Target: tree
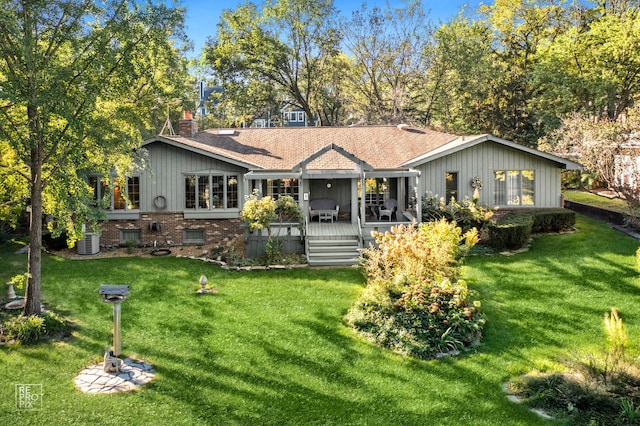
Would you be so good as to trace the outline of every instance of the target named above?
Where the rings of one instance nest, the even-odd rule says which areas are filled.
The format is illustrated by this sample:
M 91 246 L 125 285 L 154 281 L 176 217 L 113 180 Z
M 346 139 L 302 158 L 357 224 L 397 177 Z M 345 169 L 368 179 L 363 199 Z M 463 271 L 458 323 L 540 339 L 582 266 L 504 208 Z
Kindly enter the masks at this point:
M 638 146 L 638 135 L 640 135 L 640 106 L 634 106 L 628 113 L 624 120 L 613 121 L 605 119 L 596 119 L 590 116 L 574 114 L 564 120 L 561 126 L 541 143 L 540 148 L 563 155 L 570 155 L 578 159 L 587 171 L 595 175 L 597 179 L 601 181 L 624 198 L 629 208 L 631 219 L 635 218 L 640 210 L 640 150 Z
M 86 202 L 94 195 L 84 179 L 89 172 L 108 172 L 112 167 L 124 174 L 131 168 L 131 153 L 141 142 L 141 132 L 152 117 L 142 111 L 161 102 L 172 89 L 163 84 L 169 78 L 179 79 L 179 59 L 172 37 L 179 36 L 183 20 L 183 10 L 168 7 L 162 3 L 144 4 L 122 0 L 107 0 L 98 3 L 87 0 L 34 0 L 12 1 L 3 0 L 0 21 L 0 146 L 3 184 L 9 176 L 19 176 L 22 180 L 14 183 L 23 190 L 3 202 L 30 207 L 30 234 L 25 311 L 27 315 L 40 314 L 41 261 L 43 218 L 51 216 L 50 229 L 67 229 L 71 243 L 82 235 L 82 224 L 98 219 L 100 213 Z
M 205 57 L 223 81 L 225 87 L 243 85 L 247 87 L 258 82 L 263 85 L 275 85 L 286 101 L 305 111 L 309 125 L 315 125 L 314 102 L 324 77 L 332 72 L 326 65 L 332 63 L 326 59 L 336 55 L 340 38 L 334 19 L 336 12 L 332 0 L 273 0 L 265 3 L 261 10 L 250 1 L 233 10 L 225 10 L 218 25 L 217 37 L 209 40 L 205 49 Z
M 359 11 L 354 12 L 351 18 L 342 25 L 345 36 L 345 45 L 352 61 L 352 71 L 349 76 L 353 95 L 351 101 L 351 112 L 362 122 L 368 124 L 381 124 L 414 121 L 412 95 L 412 81 L 421 74 L 420 51 L 429 38 L 429 23 L 419 1 L 411 1 L 404 7 L 395 9 L 388 5 L 385 10 L 375 7 L 369 10 L 364 3 Z
M 637 5 L 632 7 L 626 2 L 615 2 L 606 6 L 607 2 L 601 2 L 605 4 L 594 9 L 574 11 L 574 25 L 537 53 L 537 63 L 534 69 L 532 81 L 537 90 L 534 106 L 536 110 L 546 112 L 542 117 L 544 121 L 550 122 L 550 126 L 557 126 L 561 117 L 573 112 L 588 114 L 594 118 L 615 121 L 637 100 L 640 87 L 640 12 Z
M 487 132 L 534 147 L 542 133 L 534 110 L 530 107 L 534 93 L 530 80 L 538 49 L 553 40 L 566 29 L 566 0 L 553 1 L 529 0 L 495 0 L 492 5 L 483 5 L 479 8 L 483 18 L 480 22 L 493 32 L 493 60 L 495 64 L 492 89 L 487 95 L 489 102 L 487 113 L 489 117 Z
M 425 70 L 416 81 L 411 94 L 418 109 L 416 115 L 421 123 L 455 133 L 471 133 L 486 132 L 490 125 L 487 112 L 491 106 L 490 97 L 496 72 L 500 70 L 495 67 L 492 55 L 490 34 L 486 27 L 459 16 L 436 29 L 430 42 L 426 44 L 421 52 Z

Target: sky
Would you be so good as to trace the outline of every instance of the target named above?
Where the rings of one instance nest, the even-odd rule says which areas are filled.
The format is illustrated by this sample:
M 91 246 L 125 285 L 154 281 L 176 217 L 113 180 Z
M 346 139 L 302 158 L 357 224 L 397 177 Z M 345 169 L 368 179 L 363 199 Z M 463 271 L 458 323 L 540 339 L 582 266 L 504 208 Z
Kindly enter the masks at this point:
M 232 9 L 243 3 L 245 0 L 185 0 L 183 4 L 187 7 L 186 30 L 188 36 L 194 44 L 194 51 L 190 52 L 190 56 L 198 57 L 208 37 L 215 35 L 216 27 L 222 11 L 228 8 Z M 423 6 L 426 10 L 430 10 L 429 16 L 435 23 L 439 20 L 445 22 L 460 11 L 465 4 L 473 8 L 481 2 L 476 0 L 422 0 Z M 345 17 L 349 17 L 352 11 L 359 9 L 364 0 L 334 0 L 336 7 Z M 387 0 L 366 0 L 368 7 L 377 6 L 383 8 Z M 388 0 L 393 7 L 399 7 L 404 3 L 399 0 Z M 492 1 L 485 1 L 486 4 Z

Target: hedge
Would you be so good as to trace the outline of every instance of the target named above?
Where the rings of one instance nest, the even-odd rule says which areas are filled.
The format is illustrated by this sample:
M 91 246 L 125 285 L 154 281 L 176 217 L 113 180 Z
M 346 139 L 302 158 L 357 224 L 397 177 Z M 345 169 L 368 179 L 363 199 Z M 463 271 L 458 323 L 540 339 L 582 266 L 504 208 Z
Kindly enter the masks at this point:
M 498 251 L 503 250 L 515 250 L 523 247 L 530 237 L 532 233 L 559 232 L 563 230 L 572 228 L 575 224 L 575 212 L 560 208 L 550 209 L 511 211 L 506 214 L 496 222 L 489 225 L 489 245 Z

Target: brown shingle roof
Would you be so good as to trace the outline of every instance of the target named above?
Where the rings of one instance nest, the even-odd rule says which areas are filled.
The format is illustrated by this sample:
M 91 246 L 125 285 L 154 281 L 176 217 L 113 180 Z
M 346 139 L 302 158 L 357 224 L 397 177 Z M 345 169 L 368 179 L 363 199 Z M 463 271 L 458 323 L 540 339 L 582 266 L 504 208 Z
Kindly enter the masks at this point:
M 364 126 L 360 127 L 321 127 L 236 129 L 234 134 L 219 134 L 219 130 L 208 130 L 197 133 L 194 137 L 164 136 L 166 139 L 242 162 L 254 165 L 262 169 L 289 170 L 329 144 L 335 144 L 377 169 L 390 169 L 401 168 L 402 164 L 449 142 L 457 138 L 457 136 L 431 130 L 406 127 L 402 129 L 396 126 Z M 309 168 L 330 168 L 337 169 L 352 168 L 352 162 L 334 151 L 329 151 L 309 164 Z

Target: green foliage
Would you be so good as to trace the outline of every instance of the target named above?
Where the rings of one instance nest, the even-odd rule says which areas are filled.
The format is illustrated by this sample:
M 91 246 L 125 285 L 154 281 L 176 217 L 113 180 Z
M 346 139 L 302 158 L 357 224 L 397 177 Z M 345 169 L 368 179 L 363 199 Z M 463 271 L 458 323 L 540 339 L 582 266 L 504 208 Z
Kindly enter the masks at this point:
M 4 327 L 8 340 L 14 339 L 21 343 L 33 343 L 38 341 L 44 335 L 46 331 L 44 317 L 33 315 L 28 316 L 19 316 L 14 318 L 5 324 Z
M 20 343 L 27 344 L 36 342 L 45 336 L 51 336 L 65 331 L 67 324 L 55 313 L 46 311 L 38 315 L 23 316 L 23 315 L 13 317 L 4 323 L 1 328 L 5 340 L 15 340 Z
M 335 75 L 331 59 L 337 55 L 340 35 L 335 22 L 336 11 L 332 1 L 318 0 L 277 0 L 263 3 L 259 6 L 250 2 L 244 3 L 233 10 L 229 9 L 223 12 L 216 37 L 205 46 L 205 56 L 207 61 L 223 80 L 223 87 L 231 89 L 226 93 L 229 105 L 237 112 L 236 119 L 268 110 L 269 103 L 276 100 L 275 91 L 268 87 L 274 87 L 291 102 L 305 112 L 309 125 L 315 125 L 315 112 L 326 105 L 316 105 L 321 98 L 322 84 Z M 252 96 L 245 96 L 249 89 Z
M 56 236 L 65 229 L 72 243 L 83 236 L 83 226 L 105 216 L 91 201 L 93 195 L 85 180 L 87 173 L 107 173 L 115 168 L 119 174 L 125 175 L 133 170 L 132 153 L 155 124 L 152 118 L 166 115 L 165 101 L 183 94 L 187 83 L 185 67 L 177 46 L 181 39 L 184 10 L 153 2 L 139 3 L 116 0 L 93 2 L 78 0 L 62 0 L 53 2 L 4 2 L 0 28 L 4 37 L 0 47 L 0 80 L 3 86 L 0 101 L 0 208 L 0 214 L 14 214 L 25 207 L 28 199 L 31 208 L 30 251 L 28 270 L 31 274 L 25 307 L 26 314 L 40 313 L 40 268 L 44 215 L 55 218 L 46 226 Z
M 541 209 L 532 211 L 533 215 L 532 233 L 557 232 L 570 229 L 575 225 L 576 217 L 576 213 L 571 210 L 560 208 L 555 209 Z
M 256 189 L 251 195 L 245 197 L 245 201 L 243 209 L 240 213 L 240 217 L 248 223 L 249 229 L 252 233 L 255 230 L 267 229 L 270 235 L 270 226 L 273 221 L 277 219 L 276 208 L 276 202 L 271 196 L 260 197 Z
M 441 219 L 443 218 L 451 222 L 455 222 L 459 226 L 465 231 L 475 228 L 479 231 L 485 228 L 493 216 L 495 210 L 488 207 L 478 204 L 478 197 L 471 198 L 467 197 L 457 202 L 453 197 L 446 205 L 444 199 L 438 199 L 437 195 L 429 194 L 423 198 L 422 211 L 422 221 L 427 222 Z
M 20 289 L 24 288 L 27 282 L 30 275 L 27 273 L 22 273 L 24 274 L 19 274 L 12 277 L 9 281 L 9 282 L 13 283 L 16 288 Z
M 518 249 L 525 245 L 530 238 L 534 219 L 533 214 L 527 211 L 510 213 L 501 218 L 498 222 L 489 225 L 489 244 L 496 250 L 500 251 L 505 249 L 510 250 Z
M 350 66 L 346 73 L 348 84 L 342 97 L 349 115 L 349 122 L 377 124 L 416 122 L 422 118 L 416 112 L 430 95 L 423 86 L 428 77 L 422 78 L 423 72 L 419 72 L 423 56 L 422 49 L 430 43 L 430 23 L 420 2 L 408 2 L 400 6 L 387 4 L 386 7 L 369 7 L 363 2 L 360 10 L 355 10 L 342 26 Z
M 283 256 L 283 248 L 285 243 L 285 239 L 280 237 L 268 237 L 265 248 L 265 261 L 266 265 L 270 265 L 279 264 Z
M 79 325 L 69 341 L 1 348 L 3 383 L 24 383 L 26 376 L 44 380 L 45 409 L 27 414 L 15 409 L 14 386 L 0 386 L 0 409 L 6 424 L 49 424 L 52 414 L 68 411 L 70 402 L 82 397 L 70 416 L 56 416 L 58 425 L 106 423 L 137 424 L 144 418 L 160 419 L 157 424 L 201 424 L 214 416 L 224 419 L 232 409 L 240 423 L 283 418 L 299 424 L 314 424 L 320 416 L 325 423 L 346 424 L 422 424 L 436 415 L 438 425 L 540 425 L 555 424 L 506 399 L 502 387 L 506 378 L 535 368 L 553 370 L 555 358 L 592 348 L 598 335 L 604 343 L 603 314 L 615 305 L 620 311 L 629 335 L 629 357 L 635 357 L 640 326 L 636 320 L 638 271 L 634 269 L 638 241 L 579 214 L 576 233 L 540 236 L 529 252 L 513 257 L 468 256 L 462 273 L 470 289 L 480 291 L 481 312 L 488 320 L 480 347 L 455 359 L 431 361 L 408 360 L 360 339 L 341 321 L 363 286 L 362 274 L 354 268 L 321 268 L 242 272 L 224 271 L 219 266 L 184 258 L 134 258 L 74 260 L 45 255 L 43 267 L 47 279 L 44 293 L 47 305 L 65 314 Z M 111 341 L 112 309 L 97 299 L 96 270 L 101 270 L 101 282 L 127 282 L 136 290 L 123 305 L 123 352 L 180 374 L 164 375 L 139 392 L 114 398 L 97 398 L 81 396 L 69 381 Z M 0 246 L 0 272 L 6 280 L 23 269 L 24 254 L 15 254 L 19 244 Z M 220 290 L 219 295 L 206 300 L 194 298 L 195 284 L 202 273 Z M 616 426 L 618 418 L 605 424 Z
M 455 224 L 443 220 L 415 225 L 393 227 L 390 232 L 374 234 L 378 246 L 363 250 L 363 268 L 367 281 L 367 287 L 344 319 L 360 333 L 381 345 L 403 354 L 426 359 L 432 358 L 440 353 L 463 349 L 478 342 L 485 322 L 478 309 L 480 304 L 471 300 L 472 295 L 464 281 L 458 280 L 460 263 L 467 252 L 477 241 L 477 231 L 473 229 L 464 234 Z
M 575 357 L 567 373 L 556 373 L 546 374 L 534 373 L 525 375 L 511 381 L 508 386 L 512 392 L 522 397 L 527 405 L 543 409 L 561 419 L 567 420 L 569 424 L 614 424 L 631 425 L 640 420 L 640 394 L 636 391 L 640 385 L 640 365 L 635 361 L 630 361 L 624 356 L 627 339 L 623 323 L 616 309 L 612 307 L 611 314 L 605 313 L 605 329 L 607 337 L 607 349 L 600 354 L 589 353 Z
M 428 281 L 438 282 L 448 278 L 455 281 L 459 276 L 459 269 L 460 263 L 470 248 L 476 244 L 478 239 L 477 231 L 473 229 L 463 234 L 460 228 L 454 224 L 443 219 L 438 221 L 422 223 L 417 226 L 413 225 L 401 225 L 391 228 L 391 232 L 382 233 L 378 232 L 373 233 L 377 247 L 373 247 L 363 250 L 363 271 L 368 281 L 375 281 L 392 282 L 405 277 L 413 282 Z
M 280 222 L 298 222 L 300 223 L 304 221 L 304 217 L 300 205 L 293 197 L 288 195 L 284 195 L 279 197 L 276 201 L 276 205 L 275 212 Z
M 614 360 L 624 360 L 625 348 L 627 344 L 627 336 L 623 322 L 618 313 L 617 309 L 613 308 L 611 310 L 611 314 L 605 313 L 604 320 L 608 343 L 609 343 L 609 352 Z
M 301 223 L 304 219 L 300 205 L 290 196 L 282 196 L 275 200 L 271 196 L 260 197 L 258 191 L 254 190 L 252 194 L 246 197 L 243 209 L 240 213 L 240 217 L 248 223 L 249 231 L 267 229 L 268 235 L 271 236 L 271 225 L 276 219 L 281 223 L 288 221 Z
M 489 242 L 490 246 L 497 250 L 515 250 L 520 248 L 525 245 L 530 238 L 532 233 L 559 232 L 565 230 L 570 229 L 575 225 L 576 217 L 575 212 L 565 209 L 557 208 L 559 209 L 544 209 L 513 211 L 508 212 L 496 222 L 489 225 Z
M 125 244 L 128 253 L 131 254 L 135 251 L 134 250 L 138 245 L 138 240 L 136 239 L 130 239 L 125 242 Z
M 480 303 L 470 301 L 470 293 L 464 281 L 459 281 L 454 284 L 446 281 L 439 285 L 415 284 L 405 281 L 390 284 L 385 282 L 369 282 L 363 294 L 349 312 L 345 318 L 356 330 L 369 339 L 385 347 L 402 354 L 424 359 L 434 358 L 436 355 L 466 348 L 479 342 L 485 321 L 479 310 Z

